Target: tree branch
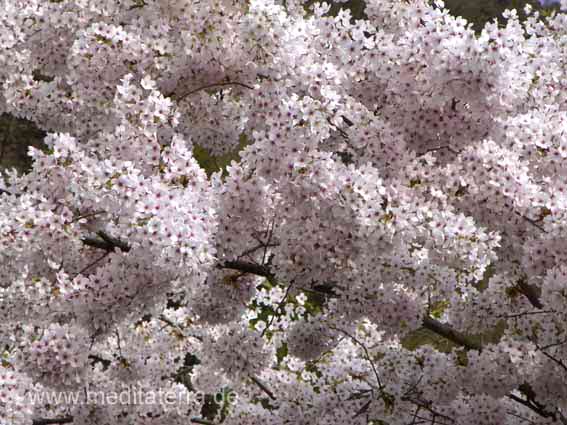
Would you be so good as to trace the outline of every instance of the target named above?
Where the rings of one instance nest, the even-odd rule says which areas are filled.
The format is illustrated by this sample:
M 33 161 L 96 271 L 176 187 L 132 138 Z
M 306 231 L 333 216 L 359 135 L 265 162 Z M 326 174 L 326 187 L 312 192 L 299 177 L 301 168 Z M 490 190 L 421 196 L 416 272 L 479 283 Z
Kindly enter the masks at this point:
M 438 321 L 428 316 L 423 319 L 423 327 L 443 337 L 452 342 L 469 350 L 482 350 L 482 347 L 480 343 L 471 340 L 471 338 L 465 335 L 454 329 L 449 325 Z
M 539 309 L 543 309 L 544 307 L 539 298 L 540 294 L 538 292 L 537 288 L 533 286 L 528 284 L 525 280 L 521 280 L 517 285 L 518 290 L 523 294 L 534 307 Z
M 95 248 L 105 250 L 111 252 L 117 248 L 123 252 L 129 252 L 131 248 L 126 242 L 119 239 L 111 237 L 103 231 L 98 231 L 97 234 L 100 238 L 88 237 L 84 237 L 80 240 L 86 245 Z
M 264 277 L 271 282 L 277 281 L 276 280 L 275 276 L 268 267 L 258 264 L 250 262 L 238 260 L 234 260 L 232 261 L 226 261 L 218 266 L 220 268 L 236 270 L 245 273 L 253 274 L 259 276 Z
M 105 369 L 109 367 L 112 362 L 111 360 L 103 358 L 97 355 L 91 354 L 89 356 L 88 354 L 88 359 L 92 361 L 94 363 L 101 363 Z
M 215 423 L 210 421 L 198 418 L 193 418 L 189 421 L 192 423 L 203 425 L 216 425 Z
M 42 418 L 34 419 L 32 422 L 33 425 L 44 425 L 59 424 L 63 424 L 72 423 L 74 419 L 73 417 L 67 416 L 68 417 L 52 418 Z
M 186 334 L 183 328 L 179 325 L 173 322 L 163 315 L 161 315 L 157 318 L 168 326 L 172 328 L 176 331 L 179 332 L 179 335 L 184 338 L 191 337 L 196 339 L 202 342 L 203 338 L 197 335 L 190 335 Z
M 540 416 L 546 418 L 552 417 L 555 418 L 555 415 L 552 413 L 547 411 L 540 407 L 535 405 L 529 400 L 525 400 L 513 394 L 508 394 L 507 397 L 516 402 L 528 408 Z
M 277 400 L 277 399 L 272 391 L 261 381 L 256 377 L 252 375 L 249 375 L 250 379 L 265 393 L 273 400 Z

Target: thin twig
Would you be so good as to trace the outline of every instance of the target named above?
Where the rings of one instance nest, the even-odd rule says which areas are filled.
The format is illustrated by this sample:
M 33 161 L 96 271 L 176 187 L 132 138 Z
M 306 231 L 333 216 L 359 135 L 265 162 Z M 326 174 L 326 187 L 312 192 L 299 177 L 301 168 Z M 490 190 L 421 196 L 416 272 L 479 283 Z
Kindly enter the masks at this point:
M 203 341 L 202 337 L 195 335 L 186 335 L 183 329 L 180 325 L 176 324 L 163 315 L 159 315 L 158 319 L 163 322 L 167 325 L 173 328 L 180 333 L 181 336 L 185 338 L 190 337 L 194 338 L 200 341 Z
M 421 406 L 417 405 L 416 406 L 416 410 L 413 416 L 412 421 L 410 424 L 411 425 L 416 425 L 417 423 L 416 421 L 418 418 L 419 413 L 422 408 Z
M 517 211 L 513 211 L 517 216 L 523 219 L 544 233 L 547 233 L 547 231 L 540 225 L 534 220 L 527 217 L 526 217 L 518 212 Z
M 554 310 L 545 310 L 541 311 L 531 311 L 508 315 L 498 315 L 495 317 L 499 318 L 510 319 L 522 317 L 531 315 L 544 314 L 548 314 L 555 313 L 558 311 Z
M 264 249 L 264 253 L 263 258 L 265 258 L 265 253 L 268 247 L 276 247 L 280 245 L 277 242 L 271 243 L 268 240 L 267 242 L 261 242 L 253 247 L 245 251 L 237 257 L 240 258 L 245 257 L 261 249 Z M 262 261 L 262 265 L 266 262 Z
M 101 261 L 111 253 L 110 251 L 107 251 L 100 257 L 93 262 L 88 265 L 78 272 L 77 272 L 73 278 L 73 279 L 78 276 L 82 274 L 92 267 L 99 263 Z
M 529 424 L 537 425 L 537 423 L 529 419 L 517 414 L 512 411 L 507 411 L 506 413 L 517 418 L 525 421 L 531 423 Z
M 118 328 L 115 329 L 115 333 L 117 340 L 117 346 L 119 351 L 119 355 L 121 360 L 124 359 L 121 348 L 120 334 L 119 333 Z
M 567 372 L 567 366 L 560 360 L 559 360 L 553 356 L 546 352 L 542 349 L 536 344 L 535 344 L 537 349 L 545 356 L 552 361 L 562 368 L 563 370 Z
M 346 140 L 350 140 L 348 135 L 344 130 L 337 126 L 333 124 L 331 118 L 329 117 L 327 117 L 327 121 L 331 127 L 338 131 L 341 136 Z
M 435 423 L 435 419 L 438 417 L 449 421 L 454 424 L 455 419 L 451 417 L 438 412 L 431 407 L 431 402 L 429 401 L 411 398 L 409 397 L 402 397 L 402 401 L 407 401 L 412 403 L 415 405 L 420 407 L 428 412 L 433 415 L 432 421 Z M 439 422 L 439 424 L 444 424 L 444 422 Z
M 513 394 L 509 394 L 505 397 L 507 397 L 523 405 L 533 411 L 540 416 L 545 418 L 554 417 L 554 414 L 546 411 L 540 407 L 537 406 L 532 403 L 528 400 L 525 400 Z
M 288 296 L 293 285 L 292 281 L 288 286 L 284 295 L 278 304 L 275 310 L 273 315 L 271 315 L 270 320 L 262 332 L 261 335 L 263 337 L 269 328 L 270 328 L 274 321 L 277 315 L 281 310 Z
M 374 374 L 380 391 L 383 391 L 383 386 L 380 379 L 378 372 L 368 350 L 366 346 L 354 336 L 350 334 L 344 330 L 333 326 L 331 328 L 343 334 L 352 340 L 356 344 L 360 346 L 363 350 L 365 354 L 366 359 L 370 364 Z
M 544 350 L 557 346 L 563 345 L 567 343 L 567 340 L 566 340 L 556 343 L 549 344 L 545 346 L 541 347 L 540 346 L 540 350 Z
M 275 222 L 275 216 L 270 226 L 267 233 L 268 233 L 266 243 L 264 247 L 264 250 L 261 264 L 265 266 L 266 260 L 266 256 L 268 248 L 272 239 L 274 230 Z
M 211 88 L 223 86 L 234 85 L 246 88 L 254 91 L 254 87 L 248 85 L 243 83 L 237 82 L 220 82 L 218 83 L 214 83 L 199 87 L 199 88 L 190 91 L 176 98 L 174 96 L 174 100 L 179 101 L 197 92 Z

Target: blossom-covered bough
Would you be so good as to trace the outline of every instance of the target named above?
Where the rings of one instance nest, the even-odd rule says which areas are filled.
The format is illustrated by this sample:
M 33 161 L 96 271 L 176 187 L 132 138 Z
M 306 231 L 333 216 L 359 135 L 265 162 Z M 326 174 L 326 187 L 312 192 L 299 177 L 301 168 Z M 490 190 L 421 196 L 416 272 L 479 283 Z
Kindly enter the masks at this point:
M 79 0 L 0 0 L 0 111 L 28 120 L 47 133 L 45 150 L 30 149 L 34 167 L 27 173 L 5 172 L 0 198 L 0 424 L 222 424 L 233 425 L 274 424 L 565 424 L 567 415 L 567 14 L 519 22 L 514 11 L 476 35 L 464 20 L 450 16 L 439 1 L 367 0 L 364 20 L 353 20 L 346 9 L 332 17 L 323 3 L 307 9 L 301 1 Z M 149 402 L 92 402 L 90 394 L 116 394 L 132 388 L 144 394 L 168 394 L 168 399 Z M 194 153 L 200 150 L 214 156 L 239 153 L 237 160 L 215 174 L 203 168 Z M 235 394 L 237 400 L 212 406 L 210 397 L 218 392 Z

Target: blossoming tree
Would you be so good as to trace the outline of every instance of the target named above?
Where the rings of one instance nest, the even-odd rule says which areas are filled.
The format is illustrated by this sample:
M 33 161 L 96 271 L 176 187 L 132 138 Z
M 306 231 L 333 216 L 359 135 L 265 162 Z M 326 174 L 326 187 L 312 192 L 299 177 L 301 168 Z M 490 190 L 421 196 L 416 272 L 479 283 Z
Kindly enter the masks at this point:
M 0 424 L 223 424 L 536 424 L 567 423 L 567 14 L 558 14 L 541 21 L 536 14 L 521 25 L 514 11 L 506 11 L 506 24 L 489 23 L 478 37 L 464 20 L 449 15 L 439 0 L 367 0 L 364 20 L 353 20 L 346 9 L 333 16 L 325 3 L 306 8 L 302 1 L 76 0 L 0 0 L 0 111 L 32 122 L 47 133 L 44 150 L 30 148 L 33 166 L 28 173 L 5 172 L 0 198 Z M 91 403 L 88 392 L 116 393 L 132 386 L 145 393 L 169 392 L 168 403 Z M 196 151 L 239 157 L 220 172 L 206 173 L 196 158 Z M 218 392 L 235 394 L 236 401 L 211 408 L 209 396 Z M 78 398 L 47 402 L 39 394 L 74 393 Z

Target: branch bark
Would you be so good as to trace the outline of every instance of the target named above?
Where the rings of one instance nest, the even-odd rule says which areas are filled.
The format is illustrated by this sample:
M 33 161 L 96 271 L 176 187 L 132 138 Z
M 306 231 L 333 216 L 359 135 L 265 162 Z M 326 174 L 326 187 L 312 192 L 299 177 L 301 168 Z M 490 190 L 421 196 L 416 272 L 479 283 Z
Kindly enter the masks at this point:
M 428 316 L 423 319 L 423 327 L 443 337 L 452 342 L 469 350 L 482 350 L 481 344 L 473 340 L 466 335 L 454 329 L 449 325 L 436 320 Z
M 534 286 L 530 285 L 524 280 L 523 280 L 518 283 L 517 287 L 522 294 L 526 297 L 532 306 L 539 309 L 543 309 L 544 307 L 539 298 L 540 296 L 539 291 Z
M 273 392 L 259 379 L 253 375 L 248 376 L 250 377 L 251 381 L 257 385 L 263 392 L 267 394 L 269 398 L 273 400 L 277 400 L 277 399 Z
M 258 264 L 250 262 L 238 260 L 232 261 L 226 261 L 218 266 L 220 268 L 236 270 L 245 273 L 253 274 L 259 276 L 264 277 L 272 282 L 276 280 L 275 276 L 268 267 Z
M 210 421 L 198 418 L 193 418 L 189 421 L 192 423 L 204 425 L 216 425 L 215 423 Z
M 51 418 L 44 418 L 34 419 L 32 422 L 33 425 L 44 425 L 59 424 L 63 424 L 72 423 L 74 419 L 73 417 L 67 416 L 69 417 Z
M 111 252 L 117 248 L 123 252 L 129 252 L 131 248 L 128 243 L 117 238 L 112 237 L 103 231 L 98 231 L 97 234 L 100 238 L 88 237 L 84 237 L 80 240 L 86 245 L 95 248 L 105 250 Z

